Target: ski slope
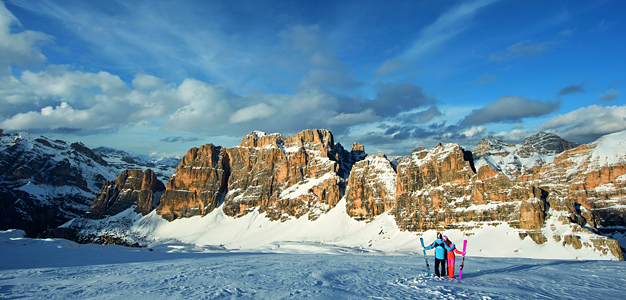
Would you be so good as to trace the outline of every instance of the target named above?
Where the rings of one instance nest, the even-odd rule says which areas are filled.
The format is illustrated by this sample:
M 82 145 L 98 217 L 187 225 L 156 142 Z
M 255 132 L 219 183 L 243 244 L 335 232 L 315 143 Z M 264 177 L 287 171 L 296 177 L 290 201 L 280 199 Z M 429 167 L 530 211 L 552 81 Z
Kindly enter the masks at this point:
M 21 231 L 2 231 L 0 235 L 0 298 L 6 299 L 237 299 L 519 299 L 616 299 L 625 293 L 626 263 L 617 261 L 549 260 L 510 258 L 467 257 L 463 279 L 435 278 L 427 277 L 421 249 L 392 255 L 387 252 L 368 251 L 316 243 L 294 242 L 281 253 L 268 253 L 191 247 L 186 244 L 163 244 L 151 251 L 145 248 L 128 248 L 112 245 L 81 245 L 63 239 L 23 239 Z M 297 254 L 305 249 L 307 254 Z

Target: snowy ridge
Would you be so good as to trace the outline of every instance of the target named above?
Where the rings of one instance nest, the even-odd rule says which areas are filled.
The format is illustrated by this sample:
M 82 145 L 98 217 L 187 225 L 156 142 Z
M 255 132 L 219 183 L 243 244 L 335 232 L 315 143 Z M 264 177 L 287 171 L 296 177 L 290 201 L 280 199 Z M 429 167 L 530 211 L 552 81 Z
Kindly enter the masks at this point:
M 477 148 L 472 151 L 474 158 L 474 163 L 476 170 L 485 165 L 491 166 L 494 170 L 499 171 L 506 175 L 511 181 L 515 181 L 519 176 L 526 174 L 532 169 L 539 167 L 552 162 L 562 151 L 574 146 L 576 144 L 567 142 L 554 135 L 543 132 L 541 132 L 525 139 L 520 144 L 509 144 L 493 136 L 488 136 L 480 142 Z
M 10 135 L 4 135 L 0 137 L 0 152 L 5 153 L 5 157 L 11 155 L 15 156 L 14 166 L 7 166 L 11 168 L 24 169 L 24 172 L 33 172 L 30 166 L 38 167 L 39 162 L 51 163 L 51 165 L 59 165 L 66 161 L 69 166 L 79 172 L 85 180 L 86 185 L 82 188 L 70 185 L 61 186 L 44 184 L 38 187 L 39 183 L 29 176 L 19 176 L 12 184 L 17 185 L 16 188 L 32 194 L 34 198 L 44 201 L 59 195 L 65 195 L 71 193 L 86 196 L 96 196 L 103 182 L 98 182 L 104 178 L 114 179 L 117 175 L 119 170 L 105 166 L 96 162 L 82 153 L 76 151 L 64 141 L 52 140 L 42 136 L 36 137 L 26 133 L 19 133 Z M 3 181 L 9 180 L 4 173 Z M 26 162 L 30 165 L 18 165 Z
M 619 132 L 604 136 L 594 142 L 595 148 L 591 155 L 591 160 L 595 162 L 599 166 L 607 166 L 626 163 L 626 131 Z

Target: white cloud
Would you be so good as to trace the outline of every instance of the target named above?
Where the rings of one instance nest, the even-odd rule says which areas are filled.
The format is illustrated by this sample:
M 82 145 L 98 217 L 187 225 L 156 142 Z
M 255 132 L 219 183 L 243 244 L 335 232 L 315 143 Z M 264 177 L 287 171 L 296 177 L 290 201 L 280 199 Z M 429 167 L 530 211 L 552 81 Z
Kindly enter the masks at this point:
M 32 111 L 18 114 L 7 120 L 5 120 L 0 123 L 0 127 L 10 130 L 18 130 L 26 128 L 48 128 L 55 129 L 64 127 L 75 128 L 90 128 L 89 124 L 96 124 L 101 126 L 105 124 L 97 122 L 87 111 L 80 111 L 73 109 L 67 102 L 63 102 L 58 106 L 54 108 L 50 106 L 42 108 L 39 112 Z
M 256 119 L 262 119 L 266 118 L 275 114 L 277 110 L 274 108 L 264 103 L 260 103 L 255 105 L 244 108 L 237 111 L 229 118 L 229 123 L 238 123 L 245 122 Z
M 538 130 L 551 131 L 565 138 L 570 138 L 575 141 L 581 143 L 586 143 L 594 140 L 603 135 L 623 130 L 626 130 L 626 106 L 614 106 L 604 107 L 596 105 L 592 105 L 587 107 L 583 107 L 563 115 L 558 115 L 554 117 L 540 126 Z
M 25 65 L 34 64 L 41 64 L 45 62 L 46 58 L 41 52 L 40 45 L 51 41 L 52 37 L 43 33 L 28 30 L 16 33 L 12 33 L 11 29 L 12 25 L 20 25 L 18 20 L 6 7 L 4 3 L 0 0 L 0 71 L 8 72 L 11 64 Z
M 132 85 L 135 89 L 142 90 L 152 90 L 164 88 L 166 86 L 165 82 L 161 79 L 157 77 L 150 75 L 140 73 L 136 75 L 132 81 Z
M 161 128 L 166 131 L 193 131 L 212 130 L 210 129 L 228 122 L 229 117 L 234 111 L 231 103 L 237 101 L 239 97 L 229 92 L 203 82 L 193 79 L 185 79 L 177 89 L 176 96 L 184 105 L 176 110 L 168 119 Z
M 483 126 L 472 126 L 472 127 L 468 129 L 461 132 L 461 134 L 463 134 L 468 137 L 474 137 L 478 135 L 484 135 L 485 129 Z
M 34 94 L 43 97 L 60 97 L 69 99 L 70 101 L 77 97 L 81 97 L 88 93 L 98 94 L 100 91 L 93 91 L 92 88 L 99 88 L 102 94 L 113 96 L 125 95 L 129 90 L 128 86 L 119 77 L 106 72 L 101 71 L 97 73 L 86 73 L 78 71 L 69 71 L 66 66 L 59 66 L 51 65 L 44 71 L 35 73 L 28 71 L 23 72 L 21 79 L 24 85 L 31 87 Z
M 132 90 L 118 77 L 105 72 L 91 73 L 69 70 L 64 66 L 50 66 L 44 71 L 38 72 L 24 71 L 20 77 L 8 76 L 0 78 L 0 106 L 4 107 L 1 117 L 5 119 L 1 123 L 4 128 L 17 130 L 44 129 L 54 130 L 59 128 L 90 129 L 117 128 L 145 122 L 150 119 L 158 118 L 170 113 L 182 105 L 176 98 L 175 90 L 164 86 L 157 90 L 144 91 Z

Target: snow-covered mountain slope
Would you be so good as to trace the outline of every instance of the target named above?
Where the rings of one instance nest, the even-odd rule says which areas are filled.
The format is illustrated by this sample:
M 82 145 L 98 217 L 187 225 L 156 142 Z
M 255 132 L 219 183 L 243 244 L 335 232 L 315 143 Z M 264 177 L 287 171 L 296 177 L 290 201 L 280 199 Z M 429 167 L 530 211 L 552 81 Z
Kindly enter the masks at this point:
M 367 222 L 354 220 L 346 212 L 346 203 L 343 199 L 337 206 L 315 220 L 304 218 L 292 219 L 282 222 L 272 221 L 263 214 L 255 211 L 239 218 L 229 217 L 219 208 L 206 215 L 180 219 L 169 222 L 154 212 L 146 216 L 136 213 L 131 209 L 117 215 L 100 220 L 76 219 L 65 224 L 60 228 L 83 228 L 76 240 L 83 240 L 87 237 L 106 234 L 108 241 L 126 245 L 135 245 L 156 248 L 167 248 L 169 243 L 174 243 L 183 249 L 205 249 L 201 251 L 228 250 L 235 250 L 278 253 L 307 253 L 323 251 L 325 247 L 329 249 L 342 248 L 349 252 L 360 251 L 378 253 L 402 253 L 421 250 L 419 238 L 423 237 L 428 243 L 434 241 L 437 230 L 418 232 L 401 231 L 396 224 L 394 216 L 386 212 Z M 536 244 L 530 236 L 520 240 L 519 230 L 504 222 L 497 224 L 477 224 L 469 230 L 452 229 L 443 231 L 450 239 L 460 245 L 463 240 L 468 240 L 467 255 L 486 257 L 515 257 L 549 259 L 579 259 L 612 260 L 617 259 L 608 251 L 587 247 L 579 249 L 556 240 L 553 236 L 572 234 L 571 227 L 561 224 L 556 216 L 547 221 L 548 225 L 545 232 L 549 240 L 542 244 Z M 599 237 L 592 233 L 579 234 L 581 243 L 591 243 Z
M 22 133 L 4 134 L 0 135 L 0 218 L 0 229 L 24 228 L 30 236 L 38 235 L 86 212 L 105 182 L 114 180 L 124 169 L 155 169 L 162 180 L 170 177 L 175 168 L 172 164 L 162 165 L 144 161 L 136 162 L 126 153 L 112 150 L 108 155 L 96 153 L 79 142 L 73 143 Z
M 490 299 L 531 299 L 618 298 L 623 292 L 623 281 L 626 276 L 626 265 L 622 262 L 610 261 L 530 259 L 512 258 L 489 258 L 466 256 L 462 279 L 436 278 L 426 276 L 426 268 L 420 247 L 409 252 L 382 253 L 315 243 L 283 243 L 279 249 L 290 254 L 271 254 L 238 250 L 214 250 L 207 247 L 192 248 L 182 244 L 170 243 L 149 250 L 108 245 L 82 245 L 62 239 L 24 239 L 19 231 L 0 232 L 0 251 L 4 258 L 0 266 L 0 297 L 10 299 L 199 299 Z M 471 242 L 467 245 L 469 251 L 475 243 Z M 433 263 L 431 249 L 428 260 Z M 460 262 L 458 257 L 456 267 L 458 273 Z M 304 249 L 309 254 L 298 254 Z
M 553 134 L 544 132 L 540 132 L 532 136 L 528 137 L 518 144 L 509 144 L 493 136 L 489 136 L 482 140 L 472 152 L 474 159 L 474 164 L 477 170 L 484 165 L 488 165 L 508 176 L 510 180 L 515 181 L 519 176 L 533 172 L 544 165 L 553 161 L 556 156 L 566 150 L 573 149 L 579 145 L 566 141 Z

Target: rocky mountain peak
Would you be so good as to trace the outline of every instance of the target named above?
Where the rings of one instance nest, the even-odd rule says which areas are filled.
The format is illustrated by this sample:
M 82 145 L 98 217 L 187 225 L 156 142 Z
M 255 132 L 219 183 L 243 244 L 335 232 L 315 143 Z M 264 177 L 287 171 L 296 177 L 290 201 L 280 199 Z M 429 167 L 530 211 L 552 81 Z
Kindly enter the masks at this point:
M 507 148 L 512 147 L 515 145 L 507 143 L 500 139 L 492 135 L 489 135 L 479 142 L 477 146 L 472 152 L 476 159 L 480 157 L 489 154 L 495 154 L 500 153 L 507 152 Z
M 516 150 L 518 154 L 523 157 L 527 157 L 535 153 L 546 155 L 554 155 L 570 149 L 576 148 L 579 144 L 567 141 L 558 136 L 557 135 L 545 132 L 539 132 L 536 134 L 526 138 L 520 143 L 520 147 Z
M 271 134 L 267 134 L 263 132 L 259 131 L 254 131 L 249 134 L 243 138 L 239 146 L 242 147 L 260 147 L 258 148 L 267 147 L 271 147 L 278 148 L 284 144 L 284 137 L 277 133 Z
M 190 149 L 169 181 L 156 213 L 169 220 L 208 214 L 217 207 L 230 217 L 238 218 L 253 212 L 275 221 L 284 221 L 305 216 L 310 220 L 329 221 L 319 217 L 339 204 L 343 198 L 346 206 L 335 211 L 359 220 L 371 221 L 386 213 L 385 218 L 393 217 L 395 226 L 402 231 L 459 230 L 471 237 L 496 225 L 507 232 L 496 233 L 508 239 L 517 235 L 526 243 L 561 245 L 567 249 L 582 249 L 600 252 L 607 257 L 623 258 L 618 242 L 597 234 L 603 231 L 623 229 L 624 221 L 622 210 L 626 188 L 626 167 L 623 159 L 626 142 L 626 131 L 554 156 L 553 152 L 541 152 L 554 147 L 544 145 L 554 141 L 563 145 L 557 138 L 545 133 L 530 137 L 518 145 L 508 144 L 494 137 L 487 137 L 482 144 L 484 156 L 480 157 L 476 167 L 470 152 L 455 144 L 438 144 L 430 150 L 420 147 L 402 159 L 395 170 L 391 162 L 382 154 L 355 161 L 353 154 L 365 152 L 361 144 L 354 144 L 349 153 L 339 143 L 335 144 L 329 131 L 308 130 L 290 137 L 252 132 L 238 147 L 224 148 L 210 144 Z M 127 191 L 136 186 L 133 174 L 114 184 Z M 166 223 L 150 217 L 140 222 L 155 222 L 162 226 Z M 528 147 L 529 156 L 521 156 L 517 150 Z M 342 170 L 350 170 L 349 177 L 340 176 Z M 185 232 L 180 234 L 206 234 L 206 232 Z M 105 227 L 101 232 L 105 235 L 110 231 Z M 514 238 L 510 247 L 518 247 Z M 258 219 L 256 215 L 241 220 Z M 386 229 L 377 234 L 383 238 Z M 132 234 L 132 230 L 121 231 Z
M 94 218 L 101 218 L 107 215 L 114 215 L 134 206 L 136 212 L 141 213 L 145 215 L 155 208 L 160 196 L 165 190 L 164 184 L 158 180 L 155 174 L 152 170 L 148 169 L 144 171 L 138 170 L 125 170 L 112 182 L 107 181 L 96 198 L 86 214 L 87 217 Z
M 355 142 L 355 144 L 354 142 L 350 151 L 353 152 L 359 151 L 360 152 L 364 152 L 365 150 L 364 151 L 364 146 L 362 144 Z
M 87 147 L 81 142 L 75 142 L 70 145 L 70 148 L 74 149 L 77 152 L 81 153 L 86 156 L 100 164 L 107 167 L 108 163 L 101 157 L 95 154 L 92 150 Z
M 577 147 L 575 143 L 569 142 L 553 134 L 544 132 L 540 132 L 526 138 L 520 144 L 509 144 L 493 136 L 489 136 L 482 140 L 472 152 L 474 156 L 475 164 L 477 169 L 484 165 L 489 165 L 495 170 L 503 173 L 508 176 L 510 180 L 515 181 L 519 176 L 535 172 L 544 164 L 552 162 L 557 155 L 563 151 Z
M 350 216 L 359 220 L 368 219 L 372 219 L 376 216 L 388 211 L 395 206 L 397 173 L 391 163 L 384 154 L 380 154 L 373 156 L 369 156 L 353 165 L 348 181 L 348 186 L 345 193 L 346 205 L 346 211 Z

